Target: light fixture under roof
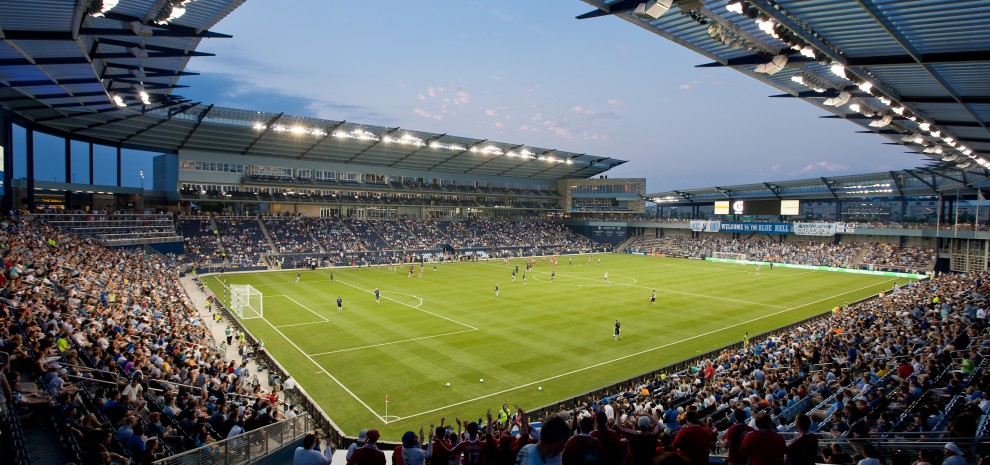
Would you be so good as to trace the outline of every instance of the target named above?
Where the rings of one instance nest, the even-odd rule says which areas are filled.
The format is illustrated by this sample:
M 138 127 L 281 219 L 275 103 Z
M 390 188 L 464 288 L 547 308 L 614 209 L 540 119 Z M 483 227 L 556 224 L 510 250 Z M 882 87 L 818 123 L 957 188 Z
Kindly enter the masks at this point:
M 810 46 L 806 46 L 800 50 L 800 54 L 811 59 L 815 59 L 816 57 L 814 49 L 813 50 Z
M 869 126 L 877 128 L 883 128 L 887 126 L 891 123 L 893 119 L 893 115 L 884 115 L 881 119 L 871 122 Z
M 91 15 L 95 17 L 102 17 L 104 16 L 119 3 L 119 0 L 94 0 L 91 5 L 89 10 Z
M 841 92 L 838 96 L 827 99 L 824 101 L 824 105 L 831 106 L 839 107 L 846 104 L 849 100 L 851 98 L 851 94 L 848 92 Z
M 743 14 L 743 2 L 739 0 L 731 0 L 726 6 L 726 10 L 732 12 L 739 14 Z
M 777 55 L 772 58 L 770 62 L 756 66 L 755 72 L 769 75 L 773 75 L 784 69 L 789 58 L 785 55 Z
M 920 124 L 919 125 L 919 129 L 923 131 L 928 131 L 932 128 L 931 127 L 930 123 L 924 122 Z
M 838 63 L 833 63 L 830 67 L 830 71 L 835 75 L 844 79 L 847 79 L 847 75 L 846 75 L 844 66 Z
M 126 103 L 121 95 L 117 94 L 115 94 L 111 97 L 113 102 L 117 107 L 122 108 L 126 107 Z
M 671 7 L 673 0 L 651 0 L 637 5 L 633 12 L 633 14 L 641 18 L 649 20 L 655 20 L 667 12 Z
M 150 105 L 150 97 L 149 95 L 146 91 L 142 90 L 139 93 L 139 95 L 141 100 L 144 105 Z
M 870 82 L 863 82 L 858 85 L 858 88 L 864 92 L 865 92 L 869 93 L 871 90 L 873 86 Z

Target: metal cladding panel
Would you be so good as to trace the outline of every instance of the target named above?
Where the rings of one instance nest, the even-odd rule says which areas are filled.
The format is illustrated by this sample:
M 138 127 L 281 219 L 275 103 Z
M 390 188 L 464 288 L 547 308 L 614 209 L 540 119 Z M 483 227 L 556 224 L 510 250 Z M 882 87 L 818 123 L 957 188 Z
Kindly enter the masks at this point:
M 77 1 L 59 0 L 31 0 L 29 1 L 0 1 L 0 22 L 5 30 L 53 30 L 70 28 L 74 19 Z
M 884 82 L 894 87 L 897 91 L 903 95 L 912 95 L 945 96 L 949 95 L 947 91 L 921 67 L 917 65 L 901 65 L 895 66 L 869 67 L 869 71 L 875 75 Z
M 946 78 L 953 88 L 962 96 L 985 96 L 990 94 L 990 63 L 984 62 L 974 63 L 934 64 L 929 66 L 935 71 Z
M 888 34 L 874 21 L 869 13 L 851 2 L 844 0 L 783 0 L 775 2 L 786 11 L 811 27 L 811 29 L 825 37 L 834 46 L 844 51 L 847 56 L 881 56 L 900 55 L 905 52 L 898 45 L 891 42 Z
M 960 49 L 979 50 L 990 50 L 990 37 L 983 33 L 990 22 L 990 3 L 982 0 L 931 0 L 908 2 L 901 0 L 872 0 L 888 21 L 896 25 L 896 29 L 907 38 L 912 46 L 922 54 L 960 51 Z

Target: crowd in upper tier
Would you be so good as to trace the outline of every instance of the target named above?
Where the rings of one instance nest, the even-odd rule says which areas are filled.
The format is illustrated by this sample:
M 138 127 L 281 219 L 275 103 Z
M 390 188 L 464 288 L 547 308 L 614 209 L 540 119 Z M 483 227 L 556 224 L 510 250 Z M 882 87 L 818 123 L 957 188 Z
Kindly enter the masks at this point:
M 744 239 L 733 239 L 725 237 L 705 236 L 696 239 L 686 236 L 648 237 L 642 236 L 629 245 L 631 251 L 661 253 L 666 255 L 699 258 L 715 256 L 720 253 L 745 255 L 747 260 L 806 265 L 867 269 L 885 271 L 898 271 L 924 274 L 934 266 L 935 254 L 933 249 L 926 247 L 902 247 L 884 243 L 796 241 L 779 241 L 762 238 Z

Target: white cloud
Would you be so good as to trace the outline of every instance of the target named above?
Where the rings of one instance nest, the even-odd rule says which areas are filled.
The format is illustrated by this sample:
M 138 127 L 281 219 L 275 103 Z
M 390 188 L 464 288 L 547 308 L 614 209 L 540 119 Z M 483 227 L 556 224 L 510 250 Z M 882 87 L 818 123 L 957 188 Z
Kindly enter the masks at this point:
M 688 83 L 685 83 L 678 86 L 678 88 L 682 90 L 686 90 L 687 91 L 692 89 L 692 85 Z
M 823 170 L 829 172 L 842 171 L 846 171 L 850 169 L 847 165 L 840 163 L 831 163 L 824 161 L 820 161 L 815 163 L 811 163 L 805 166 L 800 172 L 805 173 L 816 171 L 821 171 Z
M 494 124 L 495 127 L 500 129 L 504 127 L 504 123 L 500 121 L 496 121 Z

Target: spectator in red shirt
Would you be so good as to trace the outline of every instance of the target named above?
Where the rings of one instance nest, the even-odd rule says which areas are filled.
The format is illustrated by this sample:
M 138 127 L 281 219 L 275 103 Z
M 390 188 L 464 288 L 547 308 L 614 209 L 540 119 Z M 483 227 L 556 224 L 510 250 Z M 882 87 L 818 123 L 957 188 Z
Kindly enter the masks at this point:
M 471 422 L 467 427 L 468 439 L 457 444 L 451 451 L 451 456 L 458 457 L 463 453 L 463 458 L 461 463 L 464 465 L 485 465 L 489 454 L 487 441 L 482 439 L 479 435 L 480 426 L 475 422 Z M 489 411 L 489 418 L 491 417 Z
M 813 465 L 818 462 L 818 439 L 816 435 L 810 432 L 811 420 L 806 414 L 800 414 L 796 417 L 795 422 L 798 432 L 798 437 L 792 441 L 787 445 L 786 454 L 789 465 Z
M 739 453 L 739 447 L 745 434 L 754 430 L 745 423 L 748 415 L 745 410 L 738 408 L 733 411 L 733 416 L 735 423 L 726 430 L 724 437 L 724 444 L 728 451 L 727 461 L 729 465 L 746 465 L 747 459 Z
M 673 449 L 687 461 L 692 465 L 705 465 L 709 462 L 709 457 L 712 440 L 712 432 L 706 427 L 700 425 L 699 413 L 695 410 L 690 410 L 684 415 L 687 425 L 679 430 L 676 435 L 672 444 Z
M 748 465 L 784 465 L 784 457 L 787 446 L 782 436 L 775 431 L 773 421 L 767 413 L 760 413 L 755 417 L 757 430 L 746 434 L 740 446 L 740 453 L 748 458 Z
M 618 432 L 608 426 L 608 419 L 606 414 L 602 411 L 595 412 L 595 429 L 591 432 L 591 436 L 597 438 L 601 443 L 604 451 L 607 465 L 618 465 L 622 464 L 625 458 L 625 449 L 622 448 L 622 437 Z
M 565 445 L 562 455 L 562 465 L 604 465 L 605 455 L 601 442 L 590 434 L 594 427 L 594 420 L 589 416 L 582 417 L 578 421 L 579 411 L 574 411 L 574 421 L 579 427 L 579 433 L 570 437 Z
M 386 465 L 385 453 L 377 448 L 377 442 L 380 437 L 379 432 L 375 429 L 367 430 L 366 437 L 366 444 L 355 450 L 350 459 L 347 460 L 347 465 Z
M 902 382 L 906 380 L 914 373 L 914 368 L 906 358 L 896 369 L 898 378 L 899 377 Z
M 631 465 L 652 465 L 656 450 L 659 432 L 661 431 L 661 423 L 652 421 L 654 420 L 649 415 L 639 417 L 638 422 L 638 429 L 633 429 L 625 427 L 620 427 L 619 431 L 623 437 L 629 441 L 629 453 L 631 457 Z

